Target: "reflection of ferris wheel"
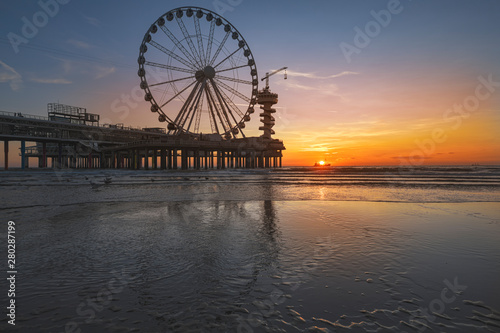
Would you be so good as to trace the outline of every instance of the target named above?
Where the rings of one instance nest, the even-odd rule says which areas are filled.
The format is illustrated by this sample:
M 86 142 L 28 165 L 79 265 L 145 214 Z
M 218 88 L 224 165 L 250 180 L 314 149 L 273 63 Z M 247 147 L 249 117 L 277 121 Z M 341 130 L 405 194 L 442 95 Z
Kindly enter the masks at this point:
M 257 70 L 253 56 L 245 40 L 233 25 L 212 11 L 196 7 L 181 7 L 165 13 L 149 28 L 140 47 L 138 74 L 141 80 L 141 88 L 145 90 L 145 100 L 152 102 L 151 111 L 159 113 L 159 122 L 168 122 L 167 128 L 170 134 L 189 133 L 218 133 L 229 139 L 239 134 L 254 111 L 258 89 Z

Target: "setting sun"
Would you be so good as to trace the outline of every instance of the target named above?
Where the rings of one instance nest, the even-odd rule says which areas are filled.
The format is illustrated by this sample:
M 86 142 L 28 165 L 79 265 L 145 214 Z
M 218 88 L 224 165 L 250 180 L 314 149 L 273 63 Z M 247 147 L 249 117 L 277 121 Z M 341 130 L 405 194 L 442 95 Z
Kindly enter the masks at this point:
M 324 165 L 326 163 L 323 161 L 319 161 L 320 166 L 321 165 Z

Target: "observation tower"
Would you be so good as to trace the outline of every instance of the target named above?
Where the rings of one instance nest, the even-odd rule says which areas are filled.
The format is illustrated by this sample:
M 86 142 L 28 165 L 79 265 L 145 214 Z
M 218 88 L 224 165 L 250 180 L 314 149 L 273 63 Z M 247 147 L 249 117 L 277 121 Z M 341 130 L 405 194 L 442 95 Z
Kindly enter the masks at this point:
M 264 124 L 258 128 L 263 131 L 262 138 L 270 140 L 272 139 L 271 135 L 275 134 L 275 132 L 272 128 L 275 124 L 275 117 L 271 114 L 276 113 L 276 109 L 271 107 L 278 102 L 278 94 L 272 93 L 269 89 L 265 89 L 260 91 L 257 97 L 257 101 L 263 111 L 260 115 L 261 119 L 259 120 Z
M 267 74 L 261 80 L 266 80 L 266 84 L 265 88 L 258 93 L 257 98 L 257 103 L 261 105 L 260 107 L 263 111 L 260 115 L 261 119 L 259 120 L 264 124 L 258 128 L 263 131 L 261 138 L 269 140 L 273 140 L 272 139 L 271 135 L 275 134 L 275 132 L 272 128 L 275 124 L 275 117 L 271 114 L 276 113 L 276 109 L 271 107 L 278 102 L 278 94 L 271 92 L 269 86 L 269 77 L 282 71 L 285 70 L 285 74 L 284 78 L 287 79 L 286 71 L 287 67 L 284 67 Z

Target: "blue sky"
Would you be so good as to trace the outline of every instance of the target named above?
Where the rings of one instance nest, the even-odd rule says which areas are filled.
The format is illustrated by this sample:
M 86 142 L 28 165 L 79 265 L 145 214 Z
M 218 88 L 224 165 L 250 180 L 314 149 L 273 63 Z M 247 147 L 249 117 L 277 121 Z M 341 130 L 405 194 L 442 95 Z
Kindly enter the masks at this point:
M 5 1 L 0 4 L 0 110 L 46 115 L 46 103 L 57 102 L 84 107 L 90 112 L 99 113 L 106 122 L 130 124 L 136 126 L 157 126 L 158 122 L 145 101 L 133 100 L 126 114 L 113 111 L 113 106 L 124 106 L 123 95 L 130 95 L 138 85 L 137 64 L 138 49 L 147 29 L 162 14 L 177 7 L 191 5 L 216 11 L 223 8 L 222 15 L 237 28 L 247 41 L 255 57 L 260 78 L 267 71 L 285 66 L 289 66 L 288 81 L 278 74 L 271 79 L 271 88 L 280 94 L 281 122 L 276 125 L 277 136 L 287 138 L 292 146 L 324 139 L 323 152 L 332 153 L 338 145 L 326 139 L 330 133 L 343 134 L 346 142 L 349 130 L 379 132 L 440 116 L 442 110 L 474 91 L 478 76 L 491 74 L 500 82 L 500 45 L 498 35 L 500 28 L 500 2 L 493 0 L 468 1 L 462 0 L 433 1 L 429 0 L 374 1 L 286 1 L 282 0 L 262 1 L 238 0 L 203 1 L 97 1 L 59 0 L 57 13 L 21 44 L 17 53 L 9 40 L 15 34 L 22 37 L 23 17 L 31 22 L 43 9 L 39 1 Z M 354 46 L 355 27 L 362 29 L 374 19 L 372 11 L 387 10 L 388 5 L 398 9 L 386 27 L 382 26 L 367 46 L 362 48 L 347 61 L 340 46 L 343 42 Z M 499 95 L 497 91 L 482 109 L 498 125 Z M 249 134 L 258 135 L 258 118 L 249 125 Z M 384 122 L 387 127 L 373 128 L 365 125 Z M 304 135 L 306 131 L 320 133 Z M 41 1 L 52 5 L 55 1 Z

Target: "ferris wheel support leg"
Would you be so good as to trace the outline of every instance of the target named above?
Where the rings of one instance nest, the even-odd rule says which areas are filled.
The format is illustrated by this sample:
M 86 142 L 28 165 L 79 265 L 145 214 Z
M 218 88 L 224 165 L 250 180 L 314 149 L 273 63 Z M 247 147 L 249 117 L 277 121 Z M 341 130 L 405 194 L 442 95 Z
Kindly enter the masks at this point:
M 172 167 L 173 169 L 177 169 L 178 160 L 177 151 L 175 148 L 172 152 Z
M 8 140 L 4 140 L 4 170 L 8 170 L 9 158 L 8 160 L 9 154 L 9 142 Z
M 173 169 L 173 152 L 170 148 L 166 151 L 167 155 L 167 169 Z
M 200 169 L 201 162 L 199 150 L 197 149 L 196 148 L 194 156 L 195 160 L 195 169 Z
M 166 160 L 165 149 L 166 148 L 161 148 L 160 151 L 160 168 L 161 170 L 165 170 L 167 166 Z
M 184 170 L 188 168 L 187 150 L 186 149 L 182 149 L 181 152 L 181 169 Z

